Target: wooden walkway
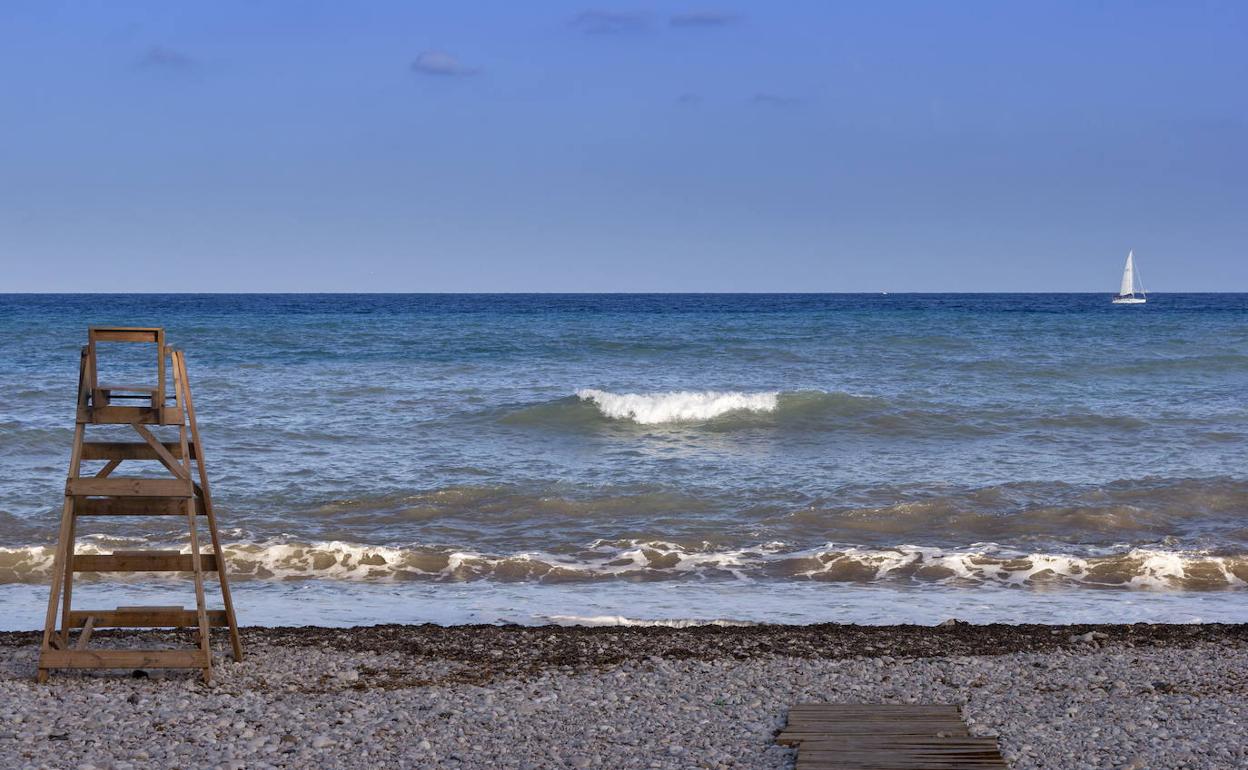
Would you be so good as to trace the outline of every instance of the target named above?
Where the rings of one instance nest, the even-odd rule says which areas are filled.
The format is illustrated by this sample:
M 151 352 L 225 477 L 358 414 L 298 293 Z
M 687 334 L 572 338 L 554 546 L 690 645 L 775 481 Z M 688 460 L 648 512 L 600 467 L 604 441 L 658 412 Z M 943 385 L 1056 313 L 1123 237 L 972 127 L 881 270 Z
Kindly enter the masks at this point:
M 799 704 L 790 708 L 787 724 L 777 736 L 777 743 L 798 746 L 796 770 L 1009 770 L 1000 754 L 996 738 L 971 737 L 957 705 L 937 705 Z

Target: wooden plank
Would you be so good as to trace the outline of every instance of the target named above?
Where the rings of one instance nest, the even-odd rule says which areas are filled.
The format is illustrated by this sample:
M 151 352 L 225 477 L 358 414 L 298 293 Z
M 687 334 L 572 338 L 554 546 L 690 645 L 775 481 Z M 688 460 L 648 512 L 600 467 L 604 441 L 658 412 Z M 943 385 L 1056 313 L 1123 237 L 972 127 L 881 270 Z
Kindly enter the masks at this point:
M 166 368 L 167 348 L 164 328 L 156 328 L 156 362 L 158 374 L 157 387 L 159 392 L 153 396 L 152 406 L 164 406 L 166 389 Z M 179 409 L 178 425 L 183 423 L 183 417 Z
M 77 407 L 82 408 L 88 403 L 91 384 L 94 380 L 94 373 L 90 371 L 91 359 L 89 355 L 91 350 L 90 346 L 84 346 L 81 350 L 79 380 L 76 404 Z
M 908 751 L 940 753 L 947 753 L 963 751 L 995 750 L 997 746 L 996 739 L 968 736 L 946 737 L 922 736 L 842 736 L 837 738 L 815 739 L 803 743 L 800 748 L 803 755 L 833 752 L 850 752 L 881 748 L 893 747 Z
M 196 610 L 187 610 L 180 607 L 120 607 L 114 610 L 74 610 L 69 613 L 69 624 L 71 628 L 83 627 L 88 617 L 95 617 L 95 628 L 161 628 L 194 627 L 198 625 L 198 616 Z M 224 610 L 206 610 L 210 627 L 227 627 L 228 623 Z
M 917 717 L 903 716 L 893 717 L 886 719 L 865 719 L 851 716 L 840 719 L 813 717 L 790 719 L 787 727 L 796 729 L 810 725 L 815 726 L 833 724 L 849 724 L 886 727 L 892 726 L 901 719 L 911 723 L 938 724 L 961 724 L 960 718 L 954 718 L 938 716 L 921 716 Z
M 110 460 L 95 474 L 94 478 L 105 478 L 111 475 L 112 472 L 121 464 L 122 460 L 113 459 L 115 460 Z
M 898 727 L 897 723 L 904 720 L 907 724 L 937 725 L 946 724 L 955 725 L 962 724 L 961 719 L 942 717 L 916 717 L 900 716 L 888 719 L 863 719 L 852 717 L 841 719 L 829 719 L 811 718 L 795 720 L 790 720 L 786 728 L 795 730 L 808 729 L 817 729 L 823 726 L 841 724 L 850 724 L 867 728 L 876 728 L 885 729 Z
M 836 752 L 814 755 L 804 755 L 800 750 L 794 770 L 1009 770 L 997 749 L 969 752 L 931 753 L 910 751 L 894 748 L 881 748 L 876 750 L 860 752 Z
M 192 572 L 191 556 L 174 551 L 118 551 L 111 554 L 76 554 L 73 559 L 73 568 L 75 572 Z M 214 554 L 201 554 L 201 563 L 204 571 L 217 571 L 217 561 Z
M 85 649 L 91 637 L 95 624 L 95 620 L 94 616 L 89 616 L 84 623 L 81 633 L 75 647 L 77 649 Z
M 88 344 L 85 348 L 83 359 L 86 376 L 80 386 L 80 390 L 78 403 L 79 409 L 79 423 L 83 422 L 82 415 L 87 404 L 95 390 L 98 380 L 98 374 L 95 333 L 89 328 L 88 333 Z
M 203 671 L 203 678 L 206 683 L 211 680 L 211 656 L 209 630 L 210 626 L 206 613 L 206 602 L 197 522 L 193 510 L 188 508 L 187 512 L 192 570 L 196 599 L 199 630 L 199 642 L 207 661 Z M 174 386 L 174 395 L 177 406 L 183 409 L 185 396 L 185 369 L 176 365 L 178 356 L 174 356 L 174 364 L 172 371 Z M 179 435 L 183 458 L 189 456 L 189 440 L 187 427 L 185 423 L 179 426 Z M 184 475 L 189 481 L 190 468 L 188 460 Z M 202 496 L 202 490 L 195 490 Z
M 74 514 L 80 516 L 142 516 L 183 515 L 182 499 L 132 497 L 110 498 L 98 498 L 74 497 Z M 193 500 L 198 515 L 205 515 L 203 500 Z
M 832 757 L 804 758 L 799 754 L 794 770 L 1010 770 L 1001 757 L 948 757 L 908 756 L 900 754 Z
M 967 738 L 943 740 L 928 736 L 926 741 L 907 744 L 893 741 L 862 742 L 850 741 L 814 743 L 803 744 L 800 748 L 802 754 L 808 756 L 827 754 L 867 753 L 887 749 L 917 755 L 925 754 L 936 755 L 962 754 L 969 755 L 995 752 L 997 748 L 995 739 L 983 739 Z
M 159 668 L 204 668 L 206 664 L 203 651 L 199 649 L 174 650 L 61 650 L 46 649 L 41 652 L 39 668 L 109 668 L 132 669 Z
M 883 728 L 874 729 L 847 723 L 809 731 L 784 729 L 776 735 L 775 742 L 784 745 L 794 745 L 823 738 L 872 734 L 884 736 L 900 737 L 907 736 L 935 736 L 942 733 L 951 736 L 967 736 L 969 732 L 964 724 L 950 725 L 945 724 L 939 725 L 924 724 L 912 727 L 900 726 L 891 729 Z
M 851 719 L 863 721 L 875 720 L 882 721 L 893 719 L 900 715 L 910 718 L 922 718 L 961 719 L 960 707 L 950 705 L 931 706 L 927 705 L 917 705 L 913 708 L 906 708 L 896 704 L 882 704 L 878 709 L 860 706 L 843 707 L 838 704 L 831 704 L 824 706 L 792 707 L 788 713 L 789 722 L 815 720 L 826 721 L 830 720 Z
M 104 460 L 108 461 L 137 460 L 158 460 L 155 450 L 144 442 L 86 442 L 83 446 L 82 460 Z M 180 442 L 162 442 L 162 446 L 173 456 L 181 460 Z M 197 459 L 192 445 L 191 450 L 191 459 Z
M 789 720 L 790 725 L 843 722 L 887 724 L 901 718 L 909 720 L 928 722 L 958 722 L 962 718 L 956 714 L 951 715 L 933 714 L 909 715 L 902 712 L 895 712 L 890 714 L 872 717 L 868 716 L 848 714 L 843 716 L 812 714 L 791 716 Z
M 943 733 L 951 735 L 967 735 L 967 729 L 964 723 L 940 722 L 942 723 L 920 722 L 908 724 L 885 725 L 843 722 L 837 723 L 816 724 L 809 727 L 801 726 L 788 726 L 778 733 L 777 740 L 792 741 L 806 740 L 813 736 L 822 736 L 870 734 L 899 736 L 904 735 L 929 735 L 933 736 Z
M 962 720 L 957 718 L 948 718 L 948 716 L 899 716 L 889 719 L 864 719 L 847 716 L 843 719 L 818 718 L 820 716 L 809 716 L 803 719 L 789 719 L 789 728 L 800 729 L 807 725 L 833 725 L 838 724 L 873 725 L 888 729 L 901 719 L 905 719 L 907 723 L 938 724 L 946 724 L 955 725 L 962 724 Z
M 136 422 L 147 424 L 178 425 L 183 421 L 182 410 L 175 406 L 166 406 L 159 408 L 128 406 L 110 406 L 94 406 L 79 410 L 77 421 L 81 423 L 102 424 L 130 424 Z
M 805 703 L 789 706 L 788 715 L 813 713 L 826 714 L 857 714 L 870 717 L 890 714 L 903 713 L 907 715 L 916 715 L 933 713 L 940 714 L 960 714 L 960 707 L 955 704 L 934 704 L 930 703 L 910 704 L 855 704 L 833 703 Z
M 74 526 L 74 504 L 71 498 L 67 497 L 64 501 L 57 543 L 52 570 L 52 579 L 41 647 L 47 649 L 52 644 L 55 635 L 58 610 L 58 602 L 62 597 L 64 574 L 73 574 L 65 569 L 69 562 L 68 550 Z M 75 427 L 75 433 L 68 473 L 68 480 L 76 479 L 80 471 L 84 426 L 78 423 Z M 47 680 L 47 668 L 39 665 L 36 680 L 41 683 Z
M 193 496 L 191 485 L 187 481 L 178 479 L 130 478 L 80 478 L 67 480 L 66 494 L 72 496 L 103 496 L 189 498 Z
M 89 341 L 157 343 L 164 329 L 157 327 L 119 327 L 93 326 L 88 329 Z
M 775 738 L 778 743 L 799 746 L 795 770 L 1009 770 L 1001 757 L 996 739 L 970 736 L 959 706 L 943 704 L 801 704 L 790 708 L 787 724 Z
M 1003 760 L 995 746 L 955 749 L 946 751 L 889 747 L 861 750 L 850 749 L 811 754 L 803 750 L 799 752 L 798 768 L 807 763 L 831 764 L 853 768 L 866 767 L 887 767 L 962 768 L 973 762 L 975 766 L 1002 766 Z
M 833 759 L 816 759 L 804 760 L 799 756 L 793 770 L 1009 770 L 1003 759 L 961 759 L 957 758 L 937 759 L 930 758 L 876 757 Z
M 177 457 L 168 451 L 146 427 L 139 423 L 131 423 L 132 427 L 156 455 L 158 461 L 177 478 L 189 480 L 190 476 L 189 468 L 181 466 L 178 458 L 189 456 L 189 449 L 184 438 L 179 444 L 179 452 Z
M 65 620 L 72 606 L 72 592 L 74 576 L 72 568 L 72 562 L 75 554 L 76 538 L 76 517 L 70 524 L 66 546 L 66 559 L 63 564 L 64 573 L 63 586 L 63 601 L 61 614 L 62 618 L 60 636 L 61 648 L 68 648 L 70 630 Z
M 198 430 L 193 397 L 186 366 L 185 355 L 182 351 L 172 351 L 170 355 L 171 369 L 178 377 L 184 391 L 184 409 L 190 434 L 189 450 L 192 458 L 197 460 L 200 483 L 196 485 L 197 501 L 202 503 L 207 519 L 212 547 L 215 553 L 223 553 L 216 522 L 200 434 Z M 218 581 L 228 622 L 232 651 L 235 662 L 243 661 L 243 653 L 228 578 L 228 572 L 223 565 L 218 572 Z
M 120 397 L 116 394 L 130 394 L 142 398 L 150 398 L 152 394 L 158 392 L 157 386 L 138 384 L 125 384 L 101 383 L 96 386 L 96 390 L 108 391 L 111 397 Z
M 106 389 L 100 389 L 95 392 L 98 394 L 98 406 L 109 406 L 115 401 L 130 402 L 141 401 L 151 405 L 154 399 L 158 407 L 159 403 L 159 398 L 156 391 L 154 387 L 149 394 L 133 394 L 122 392 L 116 392 Z

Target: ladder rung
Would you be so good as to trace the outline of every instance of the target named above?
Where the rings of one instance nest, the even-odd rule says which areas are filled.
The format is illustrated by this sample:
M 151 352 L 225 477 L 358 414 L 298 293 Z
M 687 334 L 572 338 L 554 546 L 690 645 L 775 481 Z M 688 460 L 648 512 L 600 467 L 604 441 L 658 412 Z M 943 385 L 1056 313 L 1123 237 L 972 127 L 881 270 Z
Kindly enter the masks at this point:
M 78 516 L 145 516 L 174 515 L 185 516 L 180 499 L 132 497 L 110 498 L 89 498 L 77 497 L 74 504 L 74 513 Z M 206 515 L 202 498 L 196 498 L 194 502 L 197 515 Z
M 128 424 L 137 422 L 143 424 L 179 425 L 183 423 L 182 410 L 175 406 L 166 406 L 159 408 L 128 406 L 114 406 L 110 405 L 80 409 L 77 418 L 78 423 L 105 424 Z
M 175 551 L 117 551 L 107 555 L 93 554 L 74 555 L 73 568 L 75 572 L 155 572 L 159 571 L 180 572 L 193 572 L 191 554 L 185 554 Z M 201 570 L 205 572 L 216 571 L 217 561 L 214 554 L 200 554 Z
M 70 628 L 78 628 L 84 626 L 88 617 L 95 617 L 94 628 L 195 627 L 199 625 L 197 611 L 174 607 L 151 606 L 153 607 L 120 607 L 114 610 L 73 610 L 68 615 L 68 624 Z M 215 627 L 229 626 L 225 610 L 206 610 L 209 625 Z
M 151 446 L 143 442 L 84 442 L 82 460 L 158 460 L 157 454 Z M 181 459 L 181 442 L 162 442 L 163 446 L 176 458 Z M 188 443 L 189 453 L 192 459 L 197 459 L 193 444 Z
M 206 668 L 205 655 L 201 649 L 170 650 L 135 650 L 45 649 L 40 653 L 39 668 L 110 668 L 133 669 L 158 668 Z
M 193 496 L 192 484 L 188 481 L 177 479 L 107 477 L 105 478 L 80 478 L 66 480 L 66 494 L 73 496 L 153 497 L 174 498 L 189 498 Z

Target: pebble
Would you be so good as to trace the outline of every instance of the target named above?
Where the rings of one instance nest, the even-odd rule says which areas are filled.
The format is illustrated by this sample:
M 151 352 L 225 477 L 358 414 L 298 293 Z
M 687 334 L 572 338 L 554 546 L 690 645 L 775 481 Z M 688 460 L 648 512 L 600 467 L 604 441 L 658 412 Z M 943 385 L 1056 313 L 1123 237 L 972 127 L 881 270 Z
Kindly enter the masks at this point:
M 57 672 L 46 686 L 33 682 L 35 654 L 30 644 L 0 641 L 0 757 L 14 770 L 169 767 L 268 768 L 382 767 L 449 768 L 647 767 L 668 770 L 701 767 L 788 770 L 795 754 L 772 740 L 789 704 L 803 702 L 958 703 L 975 735 L 997 735 L 1011 770 L 1066 770 L 1082 768 L 1222 770 L 1248 766 L 1248 647 L 1234 633 L 1222 641 L 1140 645 L 1097 632 L 1074 635 L 1066 629 L 1047 650 L 1001 654 L 916 655 L 880 654 L 831 659 L 770 653 L 753 657 L 621 656 L 608 664 L 547 663 L 483 678 L 480 661 L 294 643 L 255 645 L 244 663 L 215 665 L 213 687 L 200 685 L 194 673 L 155 671 L 144 681 L 102 672 Z

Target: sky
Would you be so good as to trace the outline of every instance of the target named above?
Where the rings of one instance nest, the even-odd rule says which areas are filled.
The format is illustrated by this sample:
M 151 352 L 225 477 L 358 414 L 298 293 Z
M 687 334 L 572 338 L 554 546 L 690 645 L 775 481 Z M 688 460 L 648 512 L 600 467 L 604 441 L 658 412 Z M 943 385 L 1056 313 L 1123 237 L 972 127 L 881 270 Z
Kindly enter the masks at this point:
M 397 291 L 1115 291 L 1128 248 L 1149 291 L 1248 291 L 1248 2 L 836 2 L 832 0 L 585 5 L 577 2 L 78 2 L 0 0 L 0 291 Z

